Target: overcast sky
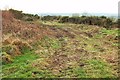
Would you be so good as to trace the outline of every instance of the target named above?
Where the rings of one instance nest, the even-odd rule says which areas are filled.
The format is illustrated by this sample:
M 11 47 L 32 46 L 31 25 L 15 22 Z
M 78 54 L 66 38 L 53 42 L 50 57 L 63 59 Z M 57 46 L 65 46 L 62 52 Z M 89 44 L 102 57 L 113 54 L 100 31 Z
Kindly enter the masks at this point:
M 82 13 L 86 12 L 91 13 L 118 13 L 118 1 L 120 0 L 0 0 L 0 9 L 12 8 L 14 9 L 21 10 L 26 13 Z

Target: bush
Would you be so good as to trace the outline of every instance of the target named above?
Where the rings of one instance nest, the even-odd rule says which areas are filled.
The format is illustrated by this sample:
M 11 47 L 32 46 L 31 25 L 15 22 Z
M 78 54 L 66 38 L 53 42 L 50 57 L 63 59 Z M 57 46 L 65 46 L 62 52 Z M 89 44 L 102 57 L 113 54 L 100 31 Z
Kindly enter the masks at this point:
M 13 9 L 9 9 L 9 10 L 14 16 L 14 18 L 27 21 L 31 21 L 36 20 L 40 18 L 37 14 L 33 15 L 33 14 L 22 13 L 22 11 L 15 10 Z
M 11 11 L 12 13 L 16 19 L 22 19 L 23 16 L 22 11 L 15 10 L 13 9 L 9 9 L 10 13 Z
M 46 15 L 48 16 L 44 16 L 40 19 L 42 20 L 49 21 L 59 20 L 60 18 L 60 16 L 54 16 Z
M 62 23 L 66 23 L 66 22 L 78 24 L 82 24 L 95 25 L 102 26 L 108 29 L 110 29 L 114 23 L 112 19 L 110 18 L 108 18 L 104 16 L 99 16 L 101 17 L 95 16 L 87 16 L 75 17 L 63 16 L 65 17 L 61 17 L 59 22 Z

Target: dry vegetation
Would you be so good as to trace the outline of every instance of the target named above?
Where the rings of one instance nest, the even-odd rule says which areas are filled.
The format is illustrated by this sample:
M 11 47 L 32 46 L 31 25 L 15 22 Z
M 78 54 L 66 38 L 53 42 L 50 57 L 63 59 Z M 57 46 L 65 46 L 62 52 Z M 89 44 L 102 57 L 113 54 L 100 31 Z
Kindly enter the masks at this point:
M 2 51 L 3 75 L 2 73 L 3 78 L 56 78 L 107 78 L 114 78 L 118 77 L 118 37 L 119 39 L 118 33 L 118 29 L 114 28 L 110 30 L 108 30 L 105 28 L 93 25 L 65 23 L 49 22 L 37 21 L 39 20 L 33 21 L 25 21 L 17 19 L 14 16 L 11 12 L 7 11 L 3 11 L 3 42 Z

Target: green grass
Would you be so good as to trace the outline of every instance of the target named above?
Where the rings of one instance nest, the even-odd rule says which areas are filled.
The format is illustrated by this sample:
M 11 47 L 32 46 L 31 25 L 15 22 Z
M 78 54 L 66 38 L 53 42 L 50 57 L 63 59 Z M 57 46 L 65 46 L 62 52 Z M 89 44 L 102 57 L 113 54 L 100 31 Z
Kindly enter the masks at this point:
M 41 45 L 43 47 L 50 48 L 51 47 L 53 49 L 57 49 L 61 47 L 61 44 L 58 39 L 52 38 L 45 36 L 46 37 L 42 38 L 43 39 L 39 41 L 35 44 Z
M 112 70 L 111 66 L 107 63 L 101 60 L 91 59 L 93 60 L 88 60 L 87 62 L 89 66 L 86 70 L 87 71 L 88 71 L 87 74 L 88 75 L 90 76 L 88 77 L 95 78 L 110 78 L 115 77 L 112 72 Z M 87 70 L 87 69 L 88 69 L 88 70 Z
M 73 72 L 77 78 L 85 78 L 87 76 L 85 70 L 81 67 L 77 67 L 73 69 Z
M 108 30 L 104 28 L 100 31 L 104 34 L 113 35 L 118 35 L 118 31 L 120 30 L 116 29 Z
M 102 38 L 105 36 L 108 35 L 118 36 L 120 31 L 120 30 L 116 29 L 108 30 L 104 28 L 102 28 L 99 33 L 100 34 L 97 34 L 93 37 L 95 38 L 99 38 L 97 39 Z
M 24 78 L 25 77 L 30 77 L 27 75 L 31 75 L 30 71 L 31 72 L 32 72 L 32 68 L 30 67 L 30 63 L 34 60 L 38 58 L 38 57 L 34 52 L 27 49 L 25 49 L 24 52 L 24 54 L 20 55 L 15 57 L 12 63 L 6 64 L 2 66 L 3 72 L 3 78 L 7 77 L 6 78 L 22 77 Z
M 109 54 L 109 50 L 114 50 L 110 47 L 110 49 L 107 45 L 108 50 L 105 51 L 101 52 L 100 49 L 104 49 L 104 45 L 105 45 L 106 48 L 106 44 L 104 44 L 104 42 L 105 41 L 109 43 L 113 43 L 112 41 L 108 41 L 108 40 L 103 38 L 107 35 L 117 36 L 119 31 L 116 29 L 108 30 L 104 28 L 101 28 L 100 32 L 96 34 L 93 35 L 93 37 L 89 37 L 85 35 L 84 36 L 84 32 L 93 32 L 91 31 L 95 29 L 94 28 L 88 25 L 80 25 L 74 24 L 72 25 L 68 23 L 69 24 L 64 24 L 53 22 L 45 22 L 47 23 L 40 22 L 47 25 L 51 25 L 54 27 L 62 27 L 64 30 L 64 27 L 67 28 L 71 27 L 71 33 L 73 30 L 73 34 L 75 30 L 77 32 L 82 32 L 79 34 L 75 34 L 76 37 L 74 38 L 65 37 L 61 38 L 61 40 L 54 37 L 46 36 L 44 37 L 40 40 L 33 44 L 32 46 L 34 50 L 30 51 L 29 49 L 25 48 L 22 49 L 22 54 L 14 58 L 12 63 L 7 64 L 3 65 L 3 78 L 34 78 L 57 78 L 55 77 L 60 78 L 58 77 L 65 78 L 69 78 L 73 77 L 80 78 L 113 78 L 115 77 L 113 68 L 110 64 L 105 61 L 102 60 L 101 55 L 101 54 L 104 55 L 103 53 Z M 77 59 L 75 59 L 77 64 L 75 66 L 70 59 L 72 65 L 72 68 L 68 68 L 66 69 L 62 68 L 61 72 L 58 74 L 54 74 L 54 71 L 52 74 L 52 70 L 49 70 L 49 68 L 44 69 L 40 69 L 42 65 L 39 64 L 38 67 L 34 66 L 33 68 L 32 64 L 33 64 L 38 60 L 40 60 L 41 63 L 47 63 L 45 60 L 50 57 L 53 55 L 54 55 L 55 51 L 57 52 L 58 48 L 60 53 L 59 54 L 63 56 L 65 55 L 70 56 L 68 55 L 72 55 L 76 58 L 80 58 L 79 57 L 80 54 L 81 61 L 77 61 Z M 74 51 L 83 49 L 88 52 L 86 53 L 83 52 L 85 51 L 76 52 Z M 79 62 L 85 63 L 85 65 L 81 67 L 79 64 L 81 63 Z M 95 60 L 94 57 L 96 58 L 96 56 L 101 56 Z M 35 54 L 35 50 L 36 52 L 38 49 L 38 54 Z M 117 46 L 117 43 L 114 43 L 115 46 Z M 93 53 L 91 52 L 95 52 L 95 54 L 91 54 Z M 108 44 L 111 46 L 113 44 Z M 89 56 L 91 57 L 93 57 L 89 59 Z M 63 44 L 65 45 L 63 48 Z M 86 58 L 87 56 L 88 58 L 87 60 Z M 96 47 L 94 46 L 95 44 L 96 46 Z M 60 59 L 55 59 L 58 60 Z M 34 75 L 32 74 L 35 73 Z M 40 53 L 39 51 L 40 49 Z M 90 55 L 94 55 L 92 56 Z M 82 59 L 81 57 L 83 57 Z M 84 56 L 85 58 L 84 60 Z M 71 59 L 73 58 L 69 58 Z M 54 64 L 53 62 L 52 64 Z M 70 65 L 69 67 L 71 67 Z M 84 45 L 85 44 L 87 45 Z M 52 55 L 51 54 L 52 52 Z M 84 54 L 86 55 L 83 55 Z M 78 54 L 78 57 L 77 56 Z M 74 63 L 74 60 L 73 61 Z
M 63 70 L 61 74 L 58 75 L 62 78 L 86 78 L 87 76 L 84 69 L 82 67 L 76 66 L 76 67 L 69 69 Z

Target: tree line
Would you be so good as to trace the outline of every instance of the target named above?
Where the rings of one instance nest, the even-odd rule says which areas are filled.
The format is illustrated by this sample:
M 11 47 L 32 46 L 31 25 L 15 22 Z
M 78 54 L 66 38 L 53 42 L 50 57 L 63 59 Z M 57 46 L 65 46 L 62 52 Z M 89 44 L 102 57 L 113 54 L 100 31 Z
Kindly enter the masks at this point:
M 77 16 L 70 17 L 68 16 L 53 16 L 47 15 L 49 16 L 44 16 L 40 19 L 47 21 L 58 21 L 60 23 L 69 23 L 80 24 L 84 24 L 93 25 L 102 26 L 106 28 L 111 28 L 116 26 L 117 28 L 117 24 L 119 20 L 116 21 L 112 18 L 104 16 L 79 16 L 81 17 Z
M 51 15 L 43 16 L 38 16 L 37 14 L 33 15 L 35 14 L 30 14 L 24 13 L 21 11 L 16 10 L 12 9 L 9 9 L 10 13 L 11 11 L 12 13 L 16 19 L 18 19 L 26 21 L 42 20 L 45 21 L 56 21 L 60 23 L 67 23 L 82 24 L 95 25 L 104 27 L 109 29 L 114 27 L 118 27 L 119 22 L 120 24 L 120 19 L 116 20 L 115 20 L 112 18 L 104 16 L 84 16 L 86 15 L 80 16 L 71 16 L 73 17 L 67 16 L 49 16 Z

